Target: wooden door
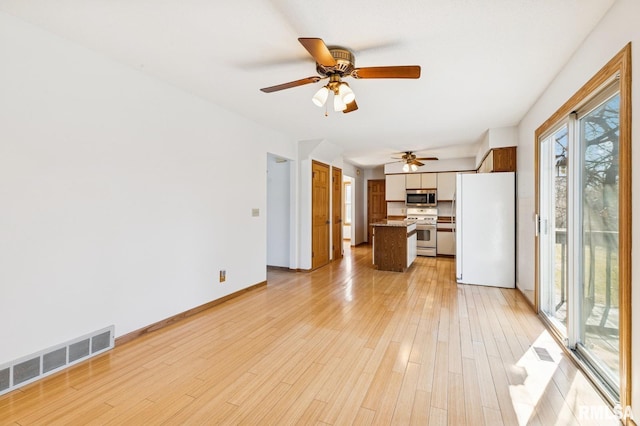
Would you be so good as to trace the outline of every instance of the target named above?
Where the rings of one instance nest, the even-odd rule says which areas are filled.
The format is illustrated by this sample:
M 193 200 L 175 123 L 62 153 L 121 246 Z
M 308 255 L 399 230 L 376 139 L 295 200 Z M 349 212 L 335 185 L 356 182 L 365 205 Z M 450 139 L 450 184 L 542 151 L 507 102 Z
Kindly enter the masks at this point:
M 332 220 L 332 244 L 333 260 L 339 259 L 343 257 L 342 242 L 342 202 L 343 204 L 342 195 L 342 170 L 333 166 L 332 171 Z
M 329 201 L 330 187 L 330 176 L 329 165 L 314 161 L 312 163 L 312 269 L 325 265 L 329 262 L 330 250 L 330 239 L 329 235 L 330 225 L 330 205 Z
M 367 186 L 367 240 L 370 244 L 372 241 L 373 230 L 370 224 L 387 218 L 387 208 L 385 196 L 385 179 L 380 180 L 369 180 Z

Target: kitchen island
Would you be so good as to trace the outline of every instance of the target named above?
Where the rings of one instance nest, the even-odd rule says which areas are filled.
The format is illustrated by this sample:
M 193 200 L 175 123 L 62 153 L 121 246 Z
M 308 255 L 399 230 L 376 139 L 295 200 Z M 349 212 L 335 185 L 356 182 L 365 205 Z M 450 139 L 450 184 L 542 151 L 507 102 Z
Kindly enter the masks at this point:
M 406 271 L 417 257 L 417 247 L 416 220 L 385 220 L 371 224 L 373 228 L 373 263 L 376 268 L 380 270 L 402 272 Z

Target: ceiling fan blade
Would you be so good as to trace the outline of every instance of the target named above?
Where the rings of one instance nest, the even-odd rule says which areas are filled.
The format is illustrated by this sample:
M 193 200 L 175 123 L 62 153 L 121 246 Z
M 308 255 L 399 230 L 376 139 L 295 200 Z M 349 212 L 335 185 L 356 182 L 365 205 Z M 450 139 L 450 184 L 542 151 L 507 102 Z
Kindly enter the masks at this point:
M 411 164 L 418 166 L 422 166 L 425 164 L 421 162 L 416 160 L 412 160 L 414 161 L 411 161 Z
M 344 114 L 357 110 L 358 108 L 357 104 L 355 100 L 353 100 L 353 101 L 348 104 L 347 103 L 347 108 L 344 110 L 343 111 Z
M 303 85 L 317 82 L 321 80 L 321 77 L 317 76 L 313 76 L 302 79 L 270 87 L 262 88 L 260 90 L 266 93 L 269 93 L 282 90 L 299 86 Z
M 415 160 L 427 160 L 429 161 L 434 160 L 438 160 L 438 158 L 436 157 L 418 157 L 420 158 L 415 158 Z
M 334 66 L 337 64 L 335 58 L 331 54 L 328 48 L 322 39 L 318 38 L 298 38 L 298 40 L 318 63 L 325 66 Z
M 376 67 L 355 68 L 351 74 L 355 78 L 402 78 L 415 79 L 420 78 L 421 70 L 420 66 L 414 65 L 408 66 L 398 66 Z

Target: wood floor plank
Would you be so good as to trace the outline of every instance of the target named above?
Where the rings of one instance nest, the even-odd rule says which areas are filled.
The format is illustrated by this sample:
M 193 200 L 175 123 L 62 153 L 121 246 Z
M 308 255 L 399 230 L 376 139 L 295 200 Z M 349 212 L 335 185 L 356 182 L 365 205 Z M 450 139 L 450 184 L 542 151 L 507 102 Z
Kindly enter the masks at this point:
M 414 402 L 411 413 L 410 425 L 424 425 L 428 424 L 430 416 L 430 410 L 431 408 L 430 403 L 432 395 L 431 394 L 432 393 L 417 389 L 414 398 Z
M 519 424 L 517 414 L 514 409 L 514 402 L 511 396 L 511 388 L 505 371 L 504 366 L 498 357 L 489 356 L 489 364 L 493 383 L 495 388 L 500 410 L 504 424 L 508 425 L 515 424 Z
M 448 385 L 448 402 L 447 406 L 448 418 L 448 424 L 451 426 L 455 426 L 465 424 L 467 419 L 466 413 L 463 375 L 450 372 L 448 374 L 449 378 Z
M 447 410 L 448 406 L 448 391 L 449 379 L 448 360 L 449 346 L 448 342 L 439 341 L 436 350 L 436 357 L 432 397 L 431 403 L 431 407 Z
M 413 363 L 409 363 L 405 374 L 396 405 L 392 420 L 392 424 L 408 424 L 410 423 L 417 387 L 420 365 Z
M 281 399 L 285 396 L 291 387 L 290 384 L 279 382 L 269 389 L 263 392 L 258 392 L 253 400 L 246 404 L 240 405 L 238 410 L 234 412 L 233 416 L 227 417 L 224 421 L 230 424 L 263 424 L 267 423 L 264 418 L 270 415 L 273 407 L 278 404 Z
M 390 342 L 380 363 L 379 368 L 375 371 L 374 378 L 365 398 L 362 405 L 364 408 L 368 408 L 372 410 L 377 410 L 387 388 L 389 380 L 393 372 L 393 367 L 401 345 L 397 342 Z
M 474 359 L 466 357 L 462 359 L 463 367 L 463 376 L 464 396 L 465 406 L 466 424 L 472 424 L 480 426 L 484 423 L 484 415 L 482 409 L 482 403 L 481 392 L 476 371 L 477 367 Z
M 427 424 L 430 426 L 443 426 L 448 425 L 447 410 L 442 409 L 438 408 L 432 407 L 430 413 L 429 420 Z
M 374 420 L 374 424 L 391 424 L 391 420 L 396 409 L 398 398 L 402 384 L 403 378 L 403 374 L 396 372 L 392 372 L 388 380 L 387 386 L 384 392 L 377 408 L 376 409 L 376 414 Z
M 342 407 L 335 420 L 335 424 L 353 424 L 356 420 L 357 415 L 362 406 L 362 402 L 367 390 L 370 386 L 373 379 L 373 374 L 362 372 L 357 381 L 353 387 L 349 391 L 346 399 Z
M 561 353 L 519 290 L 460 285 L 455 282 L 455 259 L 419 257 L 406 274 L 374 270 L 371 264 L 371 247 L 345 247 L 345 258 L 309 273 L 269 269 L 267 284 L 157 331 L 151 332 L 97 357 L 0 397 L 0 423 L 9 425 L 72 424 L 293 424 L 399 424 L 428 425 L 594 424 L 580 416 L 581 407 L 597 407 L 603 402 L 582 374 L 563 356 L 547 364 L 535 360 L 530 345 L 544 345 L 555 355 Z
M 319 399 L 328 401 L 326 407 L 321 418 L 322 421 L 331 424 L 335 422 L 343 407 L 363 373 L 364 367 L 373 351 L 364 347 L 361 351 L 357 346 L 348 356 L 342 359 L 340 365 L 344 367 L 344 370 L 338 370 L 337 377 L 333 380 L 325 381 L 323 388 L 316 396 Z M 329 395 L 322 395 L 328 390 Z
M 480 393 L 483 407 L 489 408 L 500 411 L 500 407 L 498 400 L 488 358 L 485 351 L 484 345 L 480 342 L 474 342 L 474 352 L 477 369 L 478 381 L 480 388 Z
M 376 412 L 374 410 L 370 410 L 365 408 L 360 408 L 358 412 L 354 421 L 354 426 L 366 426 L 373 425 Z
M 486 425 L 497 426 L 504 425 L 501 414 L 499 409 L 495 409 L 487 407 L 483 407 L 484 418 L 484 422 Z M 509 426 L 511 425 L 506 425 Z

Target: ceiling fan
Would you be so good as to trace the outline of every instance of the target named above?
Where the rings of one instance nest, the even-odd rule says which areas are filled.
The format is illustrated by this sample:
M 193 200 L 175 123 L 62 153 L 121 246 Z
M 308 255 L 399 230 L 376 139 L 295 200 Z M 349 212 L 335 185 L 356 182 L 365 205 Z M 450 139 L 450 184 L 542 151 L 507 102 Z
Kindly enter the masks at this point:
M 346 48 L 337 46 L 327 46 L 321 38 L 298 38 L 298 40 L 316 61 L 316 71 L 319 75 L 260 89 L 264 93 L 269 93 L 316 82 L 328 78 L 329 82 L 317 91 L 312 100 L 317 106 L 321 107 L 325 105 L 330 92 L 334 93 L 334 110 L 348 113 L 358 109 L 355 99 L 355 95 L 347 83 L 341 80 L 346 77 L 352 77 L 358 79 L 391 78 L 399 78 L 416 79 L 420 77 L 421 67 L 416 65 L 404 66 L 390 66 L 355 68 L 355 57 L 353 52 Z
M 403 171 L 408 172 L 409 170 L 413 171 L 417 171 L 417 167 L 425 165 L 420 161 L 429 161 L 438 160 L 438 157 L 418 157 L 411 151 L 407 151 L 403 153 L 401 157 L 391 157 L 395 159 L 399 159 L 400 160 L 395 162 L 402 162 L 404 163 L 403 167 Z

